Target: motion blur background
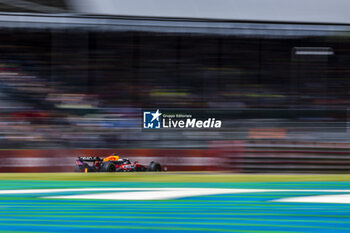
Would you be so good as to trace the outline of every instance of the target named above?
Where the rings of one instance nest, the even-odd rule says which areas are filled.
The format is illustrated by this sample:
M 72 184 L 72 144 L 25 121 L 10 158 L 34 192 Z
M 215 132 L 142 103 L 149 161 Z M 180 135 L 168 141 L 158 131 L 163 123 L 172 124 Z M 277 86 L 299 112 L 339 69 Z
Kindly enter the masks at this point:
M 348 173 L 350 166 L 350 142 L 347 127 L 347 113 L 350 102 L 350 17 L 347 12 L 350 6 L 346 1 L 319 1 L 309 0 L 297 3 L 273 0 L 263 1 L 224 0 L 219 4 L 212 0 L 174 1 L 50 0 L 0 0 L 0 172 L 73 171 L 74 158 L 81 155 L 105 156 L 114 152 L 145 163 L 155 159 L 172 170 L 222 170 L 236 172 L 289 172 Z M 207 130 L 180 130 L 142 131 L 142 108 L 202 109 L 222 114 L 223 128 Z

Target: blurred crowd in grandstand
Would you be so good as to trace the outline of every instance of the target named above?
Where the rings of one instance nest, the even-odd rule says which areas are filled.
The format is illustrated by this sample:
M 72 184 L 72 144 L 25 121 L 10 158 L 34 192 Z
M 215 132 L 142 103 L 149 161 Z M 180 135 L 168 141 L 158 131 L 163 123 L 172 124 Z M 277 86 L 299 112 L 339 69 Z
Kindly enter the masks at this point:
M 261 138 L 300 140 L 331 140 L 335 138 L 345 140 L 344 131 L 336 132 L 298 127 L 300 122 L 312 125 L 318 122 L 331 123 L 343 123 L 347 120 L 334 113 L 336 109 L 345 111 L 350 102 L 349 81 L 350 45 L 347 35 L 332 37 L 249 37 L 143 32 L 114 32 L 58 31 L 26 29 L 13 29 L 0 31 L 0 148 L 85 148 L 148 147 L 201 147 L 207 145 L 209 140 Z M 222 130 L 206 132 L 197 131 L 145 132 L 141 131 L 142 119 L 142 108 L 200 108 L 232 111 L 232 116 L 225 118 Z M 279 109 L 326 110 L 325 114 L 312 117 L 283 118 L 278 115 Z M 335 54 L 298 56 L 292 52 L 294 47 L 330 47 Z M 241 117 L 236 116 L 235 111 L 255 110 Z M 268 109 L 277 109 L 266 118 L 260 114 Z

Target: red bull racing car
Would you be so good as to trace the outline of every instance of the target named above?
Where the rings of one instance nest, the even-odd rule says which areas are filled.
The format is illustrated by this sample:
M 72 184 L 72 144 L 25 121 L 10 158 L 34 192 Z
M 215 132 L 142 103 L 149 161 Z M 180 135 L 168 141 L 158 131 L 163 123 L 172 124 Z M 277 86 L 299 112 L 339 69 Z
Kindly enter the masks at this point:
M 129 159 L 120 159 L 118 155 L 115 154 L 104 158 L 98 157 L 79 157 L 76 161 L 75 172 L 143 172 L 145 171 L 158 172 L 162 169 L 160 164 L 156 162 L 152 161 L 148 167 L 140 164 L 136 161 L 132 163 Z

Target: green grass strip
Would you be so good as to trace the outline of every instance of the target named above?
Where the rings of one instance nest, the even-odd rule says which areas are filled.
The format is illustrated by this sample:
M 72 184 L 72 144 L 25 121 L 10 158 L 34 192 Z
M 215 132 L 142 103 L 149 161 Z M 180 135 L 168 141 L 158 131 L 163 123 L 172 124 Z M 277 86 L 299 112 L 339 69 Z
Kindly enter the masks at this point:
M 172 172 L 164 172 L 160 173 L 85 173 L 10 173 L 0 173 L 0 180 L 29 180 L 33 181 L 38 180 L 76 181 L 113 181 L 118 182 L 122 181 L 137 182 L 182 182 L 186 183 L 190 182 L 207 183 L 245 182 L 292 182 L 309 181 L 307 182 L 316 181 L 350 181 L 350 175 L 338 174 L 317 175 L 305 174 L 295 174 L 291 175 L 287 174 L 286 175 L 282 174 L 274 175 L 276 174 L 223 174 L 211 173 L 213 174 L 204 173 L 200 174 L 196 173 L 185 173 L 187 174 Z

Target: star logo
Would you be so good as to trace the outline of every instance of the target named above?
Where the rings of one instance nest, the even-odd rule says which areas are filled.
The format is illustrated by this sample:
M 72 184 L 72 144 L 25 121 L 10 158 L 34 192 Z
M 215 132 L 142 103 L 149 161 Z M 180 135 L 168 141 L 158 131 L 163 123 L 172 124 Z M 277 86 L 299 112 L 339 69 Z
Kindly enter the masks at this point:
M 154 113 L 151 113 L 151 114 L 153 117 L 151 121 L 152 122 L 155 120 L 159 121 L 159 116 L 163 115 L 159 112 L 159 109 L 156 109 L 158 110 Z

